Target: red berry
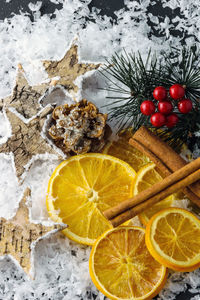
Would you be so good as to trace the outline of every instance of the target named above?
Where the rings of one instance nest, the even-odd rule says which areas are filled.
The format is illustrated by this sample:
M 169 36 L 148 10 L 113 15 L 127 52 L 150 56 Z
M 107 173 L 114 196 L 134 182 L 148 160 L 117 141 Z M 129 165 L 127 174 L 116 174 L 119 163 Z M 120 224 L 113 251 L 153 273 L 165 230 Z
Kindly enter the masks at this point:
M 169 90 L 169 91 L 171 98 L 175 99 L 173 100 L 178 100 L 184 97 L 185 93 L 185 89 L 179 84 L 175 84 L 171 86 Z
M 146 115 L 150 115 L 154 113 L 155 111 L 155 106 L 153 102 L 149 100 L 144 100 L 146 101 L 143 101 L 140 107 L 140 109 L 142 113 L 142 114 Z
M 155 113 L 151 116 L 151 121 L 152 125 L 156 127 L 160 127 L 164 125 L 166 121 L 166 117 L 161 113 L 159 112 Z
M 192 109 L 192 101 L 189 99 L 184 99 L 178 102 L 178 108 L 181 113 L 185 114 L 189 113 Z
M 169 128 L 172 128 L 173 127 L 178 123 L 179 119 L 177 115 L 178 114 L 173 113 L 167 116 L 166 126 Z
M 159 86 L 155 88 L 153 92 L 153 96 L 156 100 L 161 101 L 165 100 L 167 96 L 167 91 L 164 87 L 160 86 Z
M 162 101 L 164 102 L 159 102 L 158 105 L 158 110 L 162 113 L 167 115 L 173 110 L 173 106 L 171 102 L 167 101 Z

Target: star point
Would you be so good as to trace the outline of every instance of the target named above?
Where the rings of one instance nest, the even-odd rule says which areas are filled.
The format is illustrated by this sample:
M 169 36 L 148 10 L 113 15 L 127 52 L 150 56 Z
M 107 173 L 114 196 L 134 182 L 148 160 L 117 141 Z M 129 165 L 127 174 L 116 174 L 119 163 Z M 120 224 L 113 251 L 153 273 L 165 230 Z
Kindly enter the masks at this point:
M 26 119 L 30 119 L 39 113 L 43 108 L 39 102 L 41 102 L 39 100 L 44 96 L 47 91 L 50 85 L 46 83 L 42 83 L 34 86 L 29 85 L 29 84 L 25 76 L 25 73 L 21 64 L 18 64 L 17 74 L 16 79 L 15 85 L 14 87 L 11 95 L 5 98 L 0 101 L 0 107 L 10 107 L 13 109 L 23 117 Z
M 70 93 L 72 91 L 76 93 L 78 91 L 78 87 L 74 82 L 78 77 L 85 74 L 86 72 L 98 69 L 100 65 L 101 64 L 87 63 L 83 63 L 79 62 L 78 51 L 78 45 L 74 41 L 71 46 L 61 60 L 55 61 L 47 60 L 43 61 L 43 64 L 48 75 L 50 79 L 54 78 L 58 76 L 59 76 L 59 79 L 56 79 L 56 84 L 60 85 L 67 89 Z
M 17 177 L 20 179 L 22 175 L 26 169 L 26 166 L 32 158 L 34 156 L 38 154 L 43 154 L 47 153 L 56 155 L 58 157 L 62 158 L 50 145 L 41 135 L 41 132 L 45 122 L 47 116 L 52 109 L 50 107 L 46 107 L 41 113 L 40 115 L 31 120 L 27 123 L 25 123 L 14 113 L 7 109 L 5 113 L 11 125 L 12 130 L 12 134 L 4 144 L 0 145 L 0 153 L 12 153 L 13 155 L 16 172 Z

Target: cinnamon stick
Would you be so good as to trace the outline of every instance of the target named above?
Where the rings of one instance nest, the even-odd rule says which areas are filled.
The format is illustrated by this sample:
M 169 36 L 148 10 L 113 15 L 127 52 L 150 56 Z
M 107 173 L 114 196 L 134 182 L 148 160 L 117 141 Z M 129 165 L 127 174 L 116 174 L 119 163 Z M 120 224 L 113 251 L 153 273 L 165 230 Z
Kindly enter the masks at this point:
M 186 186 L 189 184 L 182 185 L 181 181 L 183 180 L 196 171 L 200 171 L 200 158 L 199 158 L 186 165 L 182 168 L 171 174 L 170 176 L 166 177 L 161 181 L 155 184 L 149 188 L 143 191 L 137 195 L 132 198 L 131 198 L 120 203 L 116 206 L 109 209 L 104 212 L 104 216 L 109 219 L 111 219 L 122 213 L 127 210 L 143 202 L 156 195 L 158 195 L 156 199 L 159 201 L 163 199 L 168 196 L 161 197 L 163 192 L 167 193 L 171 191 L 169 188 L 173 185 L 177 184 L 175 192 L 176 192 L 180 189 L 180 185 L 181 183 L 181 188 Z
M 129 141 L 130 144 L 139 150 L 144 153 L 155 163 L 157 167 L 160 171 L 163 176 L 167 176 L 179 169 L 187 164 L 187 162 L 168 145 L 146 128 L 143 125 L 133 136 Z M 200 207 L 200 181 L 198 181 L 183 190 L 183 191 L 187 196 L 193 202 Z
M 182 168 L 173 173 L 169 176 L 165 178 L 161 181 L 155 184 L 149 188 L 143 191 L 134 197 L 129 199 L 122 202 L 116 206 L 109 209 L 104 212 L 104 216 L 109 219 L 112 219 L 118 215 L 139 204 L 146 202 L 150 198 L 156 196 L 156 202 L 161 200 L 170 195 L 172 185 L 174 191 L 177 192 L 181 188 L 186 186 L 190 184 L 189 180 L 191 175 L 196 174 L 200 174 L 200 158 L 199 158 L 186 165 Z M 188 182 L 184 181 L 188 178 Z M 194 177 L 197 181 L 196 177 L 192 176 L 192 178 Z
M 144 211 L 161 200 L 180 189 L 184 186 L 191 183 L 195 182 L 200 179 L 200 169 L 192 174 L 175 184 L 171 186 L 167 189 L 158 194 L 151 198 L 150 198 L 145 202 L 143 202 L 130 209 L 110 220 L 110 221 L 114 227 L 118 226 L 122 224 L 126 221 L 130 219 Z

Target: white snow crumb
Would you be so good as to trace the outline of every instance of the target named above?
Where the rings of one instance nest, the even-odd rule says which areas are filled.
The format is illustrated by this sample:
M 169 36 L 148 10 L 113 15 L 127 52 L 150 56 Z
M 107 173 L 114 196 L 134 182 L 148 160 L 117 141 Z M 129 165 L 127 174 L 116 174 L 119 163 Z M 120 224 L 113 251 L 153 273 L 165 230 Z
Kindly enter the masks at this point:
M 11 155 L 7 155 L 2 153 L 0 153 L 0 172 L 1 176 L 0 193 L 0 217 L 3 217 L 8 219 L 14 216 L 15 213 L 21 199 L 22 199 L 23 193 L 23 187 L 19 185 L 18 181 L 15 174 L 15 170 L 13 168 L 12 163 L 12 159 Z
M 34 220 L 48 220 L 48 215 L 46 207 L 46 200 L 47 188 L 49 179 L 55 168 L 55 167 L 59 165 L 60 161 L 55 158 L 56 157 L 51 155 L 43 156 L 45 155 L 40 155 L 33 161 L 31 166 L 26 176 L 24 181 L 24 185 L 29 187 L 31 190 L 31 194 L 30 199 L 32 207 L 31 208 L 31 218 Z
M 29 84 L 33 85 L 50 81 L 42 63 L 43 60 L 60 60 L 76 37 L 79 48 L 79 62 L 105 63 L 115 52 L 119 54 L 125 51 L 140 51 L 145 59 L 150 48 L 159 55 L 161 49 L 166 53 L 171 46 L 180 47 L 180 43 L 184 37 L 188 46 L 195 43 L 199 48 L 200 32 L 200 7 L 199 0 L 193 0 L 191 4 L 188 0 L 161 0 L 159 4 L 164 14 L 166 10 L 171 11 L 171 18 L 167 16 L 155 15 L 155 9 L 147 12 L 148 6 L 157 6 L 157 1 L 145 0 L 141 1 L 131 0 L 124 0 L 125 5 L 128 9 L 122 8 L 114 13 L 116 19 L 114 23 L 109 16 L 100 16 L 100 8 L 89 9 L 90 0 L 48 0 L 54 4 L 63 4 L 62 9 L 54 11 L 55 19 L 50 15 L 41 15 L 42 1 L 34 1 L 34 4 L 30 1 L 28 6 L 32 13 L 34 22 L 32 22 L 27 14 L 22 12 L 0 22 L 0 40 L 3 45 L 0 49 L 0 98 L 10 95 L 15 83 L 16 71 L 18 63 L 22 64 Z M 73 243 L 60 233 L 56 233 L 38 242 L 35 248 L 34 265 L 36 273 L 35 281 L 29 280 L 23 271 L 9 258 L 0 259 L 0 299 L 28 300 L 72 300 L 105 300 L 104 296 L 96 289 L 89 276 L 88 263 L 90 248 Z M 14 215 L 26 187 L 31 187 L 31 194 L 28 204 L 32 204 L 31 217 L 35 222 L 49 223 L 49 218 L 46 210 L 45 199 L 49 179 L 54 169 L 61 162 L 54 156 L 47 155 L 34 157 L 29 164 L 23 178 L 24 180 L 23 186 L 19 186 L 15 173 L 12 154 L 8 155 L 0 154 L 0 172 L 1 176 L 0 193 L 0 216 L 9 218 Z M 105 105 L 109 104 L 113 100 L 106 98 L 111 96 L 110 92 L 103 90 L 108 84 L 108 80 L 97 71 L 87 73 L 76 80 L 79 90 L 77 94 L 71 95 L 62 87 L 53 87 L 40 99 L 41 109 L 47 105 L 70 103 L 85 98 L 95 103 L 102 113 L 108 113 L 108 109 Z M 159 295 L 159 300 L 174 300 L 179 293 L 188 289 L 193 296 L 192 300 L 200 300 L 200 269 L 190 273 L 179 273 L 171 272 L 166 285 Z M 0 143 L 4 143 L 11 134 L 11 129 L 7 119 L 0 111 Z M 50 119 L 49 117 L 44 126 L 42 136 L 53 145 L 52 141 L 48 140 L 46 132 Z M 177 206 L 187 208 L 188 199 L 173 203 Z M 200 157 L 200 149 L 196 146 L 193 157 Z M 117 131 L 114 120 L 109 123 L 114 133 Z M 133 225 L 140 225 L 138 218 L 134 218 Z M 190 154 L 186 151 L 182 155 L 189 160 Z M 177 37 L 173 36 L 173 30 L 178 31 Z M 180 10 L 181 14 L 174 13 L 176 9 Z M 148 25 L 151 20 L 153 29 Z M 4 0 L 5 4 L 12 1 Z M 161 35 L 159 38 L 155 31 Z
M 2 144 L 6 142 L 9 136 L 10 137 L 11 135 L 11 128 L 10 124 L 8 120 L 3 112 L 0 112 L 0 144 Z
M 51 0 L 49 1 L 55 4 L 59 4 L 64 2 L 66 0 Z
M 99 109 L 101 113 L 108 113 L 108 105 L 113 100 L 106 98 L 109 96 L 109 92 L 105 90 L 104 90 L 107 84 L 107 79 L 103 77 L 100 73 L 101 72 L 95 72 L 92 77 L 87 77 L 83 79 L 82 85 L 82 89 L 80 93 L 80 98 L 85 98 L 90 101 L 94 103 Z M 118 129 L 113 125 L 115 125 L 115 121 L 114 120 L 112 121 L 108 120 L 108 123 L 111 127 L 113 132 L 113 136 L 117 131 Z
M 30 10 L 35 12 L 36 11 L 40 10 L 40 9 L 42 5 L 42 1 L 37 1 L 37 2 L 33 4 L 34 3 L 29 3 L 28 6 Z
M 40 101 L 41 105 L 45 107 L 46 106 L 49 104 L 53 105 L 54 104 L 58 105 L 69 104 L 69 105 L 74 103 L 73 99 L 72 98 L 71 94 L 70 94 L 61 86 L 57 86 L 52 88 L 52 92 L 45 95 L 44 96 Z
M 30 85 L 36 85 L 45 82 L 50 82 L 50 79 L 48 79 L 48 74 L 47 74 L 41 61 L 37 60 L 31 60 L 23 63 L 23 68 L 25 71 L 25 75 Z
M 193 297 L 192 296 L 191 300 L 200 300 L 200 295 L 197 295 Z

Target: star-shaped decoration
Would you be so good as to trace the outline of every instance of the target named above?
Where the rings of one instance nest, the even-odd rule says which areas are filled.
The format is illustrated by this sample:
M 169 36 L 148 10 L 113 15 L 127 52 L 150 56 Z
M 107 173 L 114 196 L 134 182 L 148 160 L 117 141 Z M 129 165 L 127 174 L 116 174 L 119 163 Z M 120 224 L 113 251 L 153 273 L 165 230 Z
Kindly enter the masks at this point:
M 61 155 L 51 147 L 47 141 L 41 136 L 41 132 L 46 119 L 47 115 L 52 112 L 52 108 L 47 106 L 40 114 L 40 115 L 31 120 L 27 123 L 25 123 L 15 114 L 7 109 L 6 111 L 6 115 L 11 125 L 12 131 L 12 135 L 8 139 L 6 143 L 0 145 L 0 153 L 13 153 L 15 167 L 17 177 L 18 175 L 19 180 L 26 169 L 26 166 L 34 155 L 41 154 L 50 153 L 48 154 L 53 154 L 62 159 Z
M 7 107 L 11 107 L 24 117 L 25 119 L 29 119 L 36 115 L 42 108 L 42 107 L 39 102 L 41 102 L 39 100 L 44 97 L 50 86 L 50 84 L 48 83 L 44 83 L 33 86 L 30 86 L 25 76 L 25 73 L 23 69 L 21 64 L 19 64 L 18 67 L 15 85 L 14 87 L 11 95 L 4 99 L 0 100 L 0 107 L 7 106 Z
M 68 90 L 68 92 L 73 92 L 77 93 L 78 89 L 78 87 L 74 82 L 78 77 L 85 74 L 86 72 L 97 69 L 99 68 L 100 64 L 87 63 L 83 63 L 79 62 L 78 51 L 78 47 L 76 43 L 72 43 L 72 44 L 70 48 L 61 60 L 57 61 L 46 61 L 48 60 L 43 61 L 43 64 L 48 75 L 50 79 L 55 78 L 53 77 L 59 76 L 59 80 L 55 80 L 55 84 L 61 85 L 62 86 Z
M 12 256 L 19 264 L 24 270 L 28 274 L 32 277 L 34 274 L 34 270 L 32 265 L 33 257 L 33 252 L 37 241 L 45 237 L 48 233 L 53 232 L 64 229 L 67 226 L 63 225 L 54 225 L 45 226 L 41 224 L 31 222 L 29 215 L 29 210 L 26 205 L 26 201 L 31 191 L 27 188 L 24 194 L 24 196 L 19 205 L 16 215 L 11 219 L 7 220 L 4 218 L 0 218 L 0 256 L 2 257 L 6 255 Z

